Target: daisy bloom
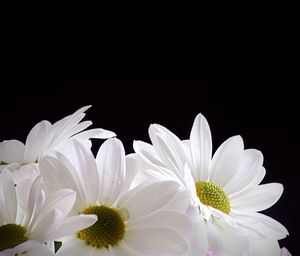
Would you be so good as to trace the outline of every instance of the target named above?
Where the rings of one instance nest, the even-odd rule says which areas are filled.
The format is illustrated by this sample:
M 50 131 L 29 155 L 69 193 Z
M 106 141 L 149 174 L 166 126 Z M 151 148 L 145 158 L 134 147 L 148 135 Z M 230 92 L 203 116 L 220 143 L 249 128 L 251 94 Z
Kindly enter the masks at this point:
M 93 123 L 90 121 L 85 121 L 81 122 L 85 115 L 85 111 L 91 107 L 89 105 L 81 108 L 71 115 L 67 116 L 53 124 L 45 120 L 38 123 L 32 128 L 27 137 L 25 144 L 17 140 L 5 140 L 0 143 L 0 170 L 5 168 L 13 171 L 13 176 L 16 183 L 27 178 L 35 178 L 39 173 L 36 164 L 38 161 L 40 155 L 50 149 L 55 149 L 57 150 L 63 147 L 72 137 L 82 141 L 87 144 L 90 144 L 89 138 L 101 138 L 106 139 L 115 136 L 115 133 L 102 129 L 94 129 L 83 131 Z
M 206 219 L 207 238 L 212 252 L 216 255 L 244 255 L 247 251 L 248 255 L 281 255 L 277 240 L 284 238 L 288 233 L 284 226 L 273 219 L 258 212 L 267 209 L 277 202 L 283 191 L 283 186 L 278 183 L 272 183 L 259 185 L 265 175 L 265 169 L 263 165 L 263 156 L 260 151 L 253 149 L 244 149 L 243 139 L 239 136 L 234 136 L 226 140 L 216 151 L 212 157 L 212 142 L 210 129 L 207 121 L 202 114 L 198 114 L 194 121 L 189 140 L 181 140 L 174 134 L 163 126 L 154 124 L 149 127 L 149 134 L 152 145 L 139 141 L 134 142 L 134 150 L 146 165 L 151 166 L 150 170 L 140 172 L 147 178 L 152 177 L 158 180 L 165 179 L 175 180 L 180 183 L 182 187 L 190 190 L 192 202 L 199 210 L 199 214 Z M 265 247 L 259 251 L 254 248 L 258 242 L 263 244 L 263 240 Z
M 0 175 L 0 256 L 10 256 L 21 255 L 42 256 L 54 255 L 44 243 L 55 241 L 54 240 L 90 226 L 96 222 L 97 218 L 95 215 L 84 215 L 71 217 L 67 217 L 73 206 L 76 198 L 75 192 L 68 189 L 60 190 L 46 196 L 43 190 L 41 190 L 41 178 L 39 177 L 33 182 L 28 198 L 28 204 L 26 208 L 19 207 L 17 194 L 11 173 L 6 169 Z
M 179 187 L 178 183 L 171 181 L 166 181 L 137 187 L 129 191 L 131 180 L 135 175 L 133 163 L 130 158 L 126 157 L 122 143 L 117 139 L 113 138 L 104 142 L 100 148 L 95 159 L 90 149 L 75 140 L 68 144 L 68 148 L 63 152 L 54 152 L 40 159 L 39 166 L 42 175 L 50 190 L 55 190 L 63 188 L 69 188 L 77 192 L 77 196 L 73 211 L 74 216 L 81 214 L 94 214 L 98 216 L 98 221 L 92 226 L 64 238 L 62 246 L 57 252 L 58 256 L 96 255 L 133 256 L 162 255 L 166 256 L 185 255 L 189 250 L 189 244 L 184 235 L 189 232 L 191 225 L 188 217 L 182 213 L 187 207 L 186 200 L 176 200 Z

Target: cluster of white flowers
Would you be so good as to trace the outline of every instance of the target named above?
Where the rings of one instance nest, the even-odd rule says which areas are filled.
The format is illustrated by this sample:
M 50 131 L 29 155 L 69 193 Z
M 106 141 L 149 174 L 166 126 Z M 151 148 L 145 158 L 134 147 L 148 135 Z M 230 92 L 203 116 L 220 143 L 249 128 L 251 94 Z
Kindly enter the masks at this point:
M 81 122 L 89 105 L 52 124 L 46 120 L 35 125 L 28 135 L 25 144 L 17 140 L 5 140 L 0 143 L 0 256 L 13 256 L 17 255 L 44 256 L 52 255 L 65 256 L 172 256 L 176 255 L 197 256 L 267 256 L 291 255 L 286 249 L 279 247 L 278 241 L 289 234 L 285 227 L 275 220 L 259 212 L 268 208 L 277 202 L 283 191 L 283 185 L 276 183 L 260 184 L 266 173 L 261 152 L 254 149 L 244 149 L 243 141 L 240 136 L 234 136 L 228 139 L 212 154 L 212 141 L 209 124 L 201 113 L 196 117 L 188 140 L 182 140 L 165 127 L 157 124 L 150 125 L 149 134 L 152 144 L 140 141 L 134 141 L 133 145 L 135 153 L 126 155 L 122 143 L 113 132 L 102 129 L 84 130 L 92 124 L 89 120 Z M 105 139 L 95 157 L 91 149 L 91 138 Z

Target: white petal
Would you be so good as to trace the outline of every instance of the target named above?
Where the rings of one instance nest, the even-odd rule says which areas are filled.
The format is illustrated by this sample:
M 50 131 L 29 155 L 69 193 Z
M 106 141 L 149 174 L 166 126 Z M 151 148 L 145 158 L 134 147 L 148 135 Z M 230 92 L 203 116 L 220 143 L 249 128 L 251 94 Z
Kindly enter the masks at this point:
M 100 199 L 101 203 L 106 204 L 110 204 L 114 203 L 119 196 L 123 187 L 125 179 L 125 153 L 124 148 L 120 140 L 113 138 L 105 141 L 100 148 L 97 155 L 96 159 L 101 181 L 100 188 L 101 190 L 100 195 Z
M 280 256 L 281 252 L 279 245 L 277 241 L 278 240 L 270 239 L 266 238 L 266 239 L 253 240 L 252 243 L 253 250 L 247 255 L 251 256 L 264 255 Z
M 62 246 L 58 251 L 56 254 L 58 256 L 89 256 L 91 255 L 90 252 L 93 248 L 94 247 L 89 246 L 84 240 L 80 239 L 74 237 L 74 238 L 69 240 L 65 243 Z
M 160 125 L 156 124 L 152 124 L 149 128 L 149 135 L 153 145 L 159 156 L 168 167 L 172 169 L 176 169 L 180 173 L 182 172 L 182 168 L 189 159 L 186 155 L 184 146 L 179 138 L 174 134 L 166 128 Z
M 137 174 L 139 170 L 139 164 L 137 159 L 136 158 L 136 154 L 128 154 L 130 155 L 126 155 L 126 160 L 125 158 L 126 164 L 126 178 L 124 181 L 123 187 L 123 191 L 125 191 L 129 190 L 131 186 L 133 181 Z
M 74 216 L 65 218 L 62 223 L 55 231 L 53 235 L 52 239 L 56 239 L 69 235 L 74 234 L 79 231 L 83 229 L 87 228 L 92 225 L 97 221 L 97 216 L 95 215 L 80 215 L 78 216 Z M 51 240 L 51 237 L 48 238 Z
M 75 133 L 73 132 L 79 132 L 76 128 L 80 121 L 84 118 L 85 114 L 84 112 L 92 106 L 86 106 L 81 108 L 74 113 L 68 116 L 67 116 L 53 124 L 52 129 L 52 131 L 54 135 L 54 139 L 51 144 L 52 149 L 53 148 L 60 146 L 59 145 L 63 143 Z M 82 130 L 86 128 L 93 123 L 89 121 L 88 121 L 86 122 L 85 122 L 83 127 L 81 127 Z
M 51 191 L 55 191 L 63 188 L 67 188 L 71 189 L 76 192 L 76 201 L 75 206 L 79 211 L 83 210 L 82 207 L 85 207 L 87 203 L 86 195 L 79 178 L 77 173 L 75 170 L 71 171 L 69 170 L 71 163 L 67 168 L 66 164 L 67 160 L 62 158 L 64 156 L 60 155 L 60 160 L 57 159 L 51 156 L 42 157 L 39 163 L 40 171 L 42 175 L 45 182 Z
M 47 198 L 46 199 L 42 210 L 40 213 L 39 218 L 41 218 L 45 216 L 49 212 L 54 209 L 59 209 L 63 215 L 63 216 L 67 216 L 73 207 L 76 199 L 76 194 L 73 190 L 67 189 L 62 189 L 55 192 L 48 194 Z
M 48 121 L 42 121 L 34 126 L 31 130 L 27 137 L 25 145 L 25 149 L 24 160 L 26 163 L 32 163 L 36 162 L 39 156 L 43 151 L 43 150 L 49 146 L 49 139 L 48 135 L 51 125 Z
M 117 136 L 116 135 L 114 132 L 100 128 L 96 128 L 98 129 L 90 129 L 86 131 L 84 131 L 80 133 L 75 135 L 73 138 L 75 138 L 78 140 L 84 140 L 94 138 L 103 139 L 107 139 L 113 137 Z
M 208 122 L 202 114 L 198 114 L 195 119 L 191 132 L 190 137 L 190 148 L 192 157 L 193 169 L 193 175 L 197 181 L 202 180 L 207 180 L 209 175 L 210 165 L 212 154 L 212 142 L 211 133 Z
M 248 226 L 252 229 L 256 230 L 265 237 L 270 238 L 277 240 L 285 238 L 288 234 L 288 232 L 286 228 L 280 223 L 272 218 L 260 213 L 248 213 L 250 214 L 239 216 L 235 216 L 235 220 L 238 222 L 242 223 L 243 225 Z
M 189 234 L 193 227 L 192 228 L 192 223 L 187 216 L 178 212 L 170 211 L 158 211 L 160 212 L 155 212 L 136 221 L 129 222 L 128 225 L 129 230 L 131 228 L 129 227 L 141 229 L 142 228 L 152 228 L 157 227 L 155 228 L 163 227 L 167 228 L 172 229 L 185 236 Z
M 143 160 L 147 162 L 151 165 L 158 166 L 164 166 L 156 152 L 153 146 L 149 144 L 142 141 L 134 141 L 133 143 L 133 147 L 136 153 L 138 153 L 140 157 L 142 157 Z
M 257 150 L 253 149 L 248 149 L 244 151 L 240 167 L 237 173 L 226 185 L 224 189 L 228 194 L 232 194 L 240 191 L 247 188 L 251 187 L 256 186 L 260 183 L 263 178 L 265 174 L 264 169 L 262 166 L 263 162 L 263 156 L 261 152 Z
M 164 228 L 145 228 L 143 229 L 134 229 L 128 230 L 126 238 L 126 243 L 132 248 L 145 255 L 161 255 L 166 256 L 183 255 L 189 250 L 189 246 L 187 241 L 181 236 L 176 232 L 170 229 Z
M 54 256 L 54 254 L 44 245 L 36 241 L 30 240 L 27 241 L 19 245 L 12 249 L 5 250 L 1 252 L 0 251 L 0 256 L 13 256 L 17 255 L 36 256 Z
M 181 146 L 178 144 L 171 147 L 169 146 L 173 143 L 172 142 L 160 134 L 157 134 L 152 141 L 155 148 L 155 149 L 166 166 L 172 170 L 180 181 L 184 183 L 184 166 L 187 160 L 187 158 L 180 157 L 180 153 L 177 152 L 182 150 L 179 149 Z
M 123 207 L 129 211 L 130 217 L 132 220 L 136 220 L 142 217 L 152 213 L 160 209 L 164 206 L 174 197 L 178 190 L 179 186 L 176 182 L 170 181 L 160 182 L 156 183 L 143 187 L 138 188 L 123 195 L 119 202 L 120 208 Z
M 22 163 L 23 161 L 25 149 L 25 145 L 21 142 L 17 140 L 5 140 L 1 142 L 0 143 L 0 164 L 1 162 L 8 163 L 13 163 L 15 162 Z
M 211 181 L 217 184 L 223 188 L 231 178 L 232 179 L 238 170 L 242 156 L 244 147 L 242 138 L 239 136 L 233 136 L 225 141 L 217 150 L 214 155 L 212 160 L 211 173 Z
M 252 189 L 244 191 L 236 196 L 231 198 L 231 207 L 235 209 L 239 213 L 247 212 L 260 211 L 264 210 L 272 206 L 278 201 L 282 194 L 283 190 L 283 186 L 278 183 L 271 183 L 267 184 L 261 185 Z
M 68 149 L 70 153 L 68 156 L 69 160 L 76 169 L 79 175 L 80 179 L 84 185 L 84 188 L 87 195 L 87 203 L 94 204 L 98 198 L 99 188 L 99 178 L 95 159 L 91 150 L 85 147 L 77 140 L 73 140 L 72 142 L 68 143 Z
M 33 229 L 31 231 L 30 238 L 34 240 L 42 242 L 46 242 L 51 241 L 59 237 L 55 237 L 55 232 L 57 229 L 61 224 L 63 220 L 63 215 L 61 211 L 57 209 L 53 209 L 55 210 L 50 211 L 47 215 L 42 218 L 38 218 L 37 222 Z
M 17 209 L 17 201 L 15 188 L 14 184 L 10 171 L 6 170 L 2 170 L 4 171 L 0 174 L 0 210 L 2 213 L 3 222 L 7 224 L 10 223 L 15 223 L 16 219 Z
M 279 256 L 292 256 L 290 252 L 284 247 L 282 248 L 281 249 L 281 255 Z

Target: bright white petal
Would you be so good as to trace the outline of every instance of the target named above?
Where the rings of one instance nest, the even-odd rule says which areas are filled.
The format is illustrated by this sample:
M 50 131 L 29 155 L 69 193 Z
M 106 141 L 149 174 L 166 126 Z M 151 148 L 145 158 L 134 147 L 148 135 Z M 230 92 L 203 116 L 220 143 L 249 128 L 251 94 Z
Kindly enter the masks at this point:
M 260 183 L 264 176 L 265 172 L 262 166 L 263 162 L 263 156 L 261 152 L 257 150 L 253 149 L 248 149 L 244 151 L 240 167 L 237 173 L 226 185 L 224 189 L 228 194 L 232 194 L 240 191 L 250 187 L 256 186 Z
M 175 182 L 171 181 L 160 182 L 156 183 L 130 191 L 123 195 L 119 202 L 120 208 L 124 207 L 129 211 L 131 220 L 136 220 L 142 217 L 150 214 L 160 209 L 166 205 L 175 195 L 179 189 L 179 185 Z
M 164 228 L 146 228 L 142 229 L 134 229 L 128 230 L 126 238 L 126 243 L 132 248 L 136 250 L 144 255 L 161 255 L 166 256 L 183 255 L 189 250 L 189 246 L 187 241 L 181 236 L 176 232 L 170 229 Z
M 272 218 L 260 213 L 248 213 L 247 215 L 237 216 L 235 216 L 235 221 L 251 228 L 255 230 L 261 234 L 265 237 L 271 238 L 277 240 L 285 238 L 288 234 L 288 232 L 286 228 L 280 223 Z
M 39 164 L 40 170 L 44 180 L 50 190 L 55 191 L 63 188 L 67 188 L 71 189 L 76 192 L 76 201 L 75 206 L 78 211 L 81 211 L 87 204 L 86 195 L 77 173 L 74 169 L 72 172 L 68 169 L 71 168 L 70 162 L 68 168 L 66 165 L 66 159 L 63 160 L 62 155 L 60 155 L 61 159 L 59 160 L 55 158 L 50 156 L 42 157 Z
M 74 237 L 74 238 L 69 240 L 65 243 L 62 246 L 58 251 L 56 255 L 59 256 L 84 256 L 88 256 L 92 255 L 90 253 L 93 248 L 93 247 L 87 245 L 85 241 Z
M 101 203 L 106 204 L 110 204 L 114 203 L 119 196 L 124 184 L 125 178 L 125 153 L 124 148 L 120 140 L 113 138 L 105 141 L 100 148 L 97 155 L 96 159 L 101 181 L 100 188 L 101 190 L 100 195 L 100 199 Z
M 34 240 L 42 242 L 46 242 L 51 241 L 59 237 L 53 237 L 55 236 L 55 232 L 59 226 L 60 226 L 63 220 L 63 215 L 61 211 L 57 209 L 54 209 L 45 216 L 42 218 L 38 218 L 36 225 L 35 225 L 31 231 L 30 238 Z
M 19 245 L 12 249 L 10 249 L 0 252 L 0 256 L 13 256 L 17 255 L 36 256 L 54 256 L 54 254 L 44 245 L 38 242 L 31 240 L 29 240 Z
M 272 239 L 267 238 L 265 239 L 261 239 L 254 241 L 256 240 L 251 241 L 253 250 L 247 255 L 252 256 L 256 256 L 260 255 L 264 256 L 265 255 L 280 256 L 281 252 L 279 245 L 277 241 L 278 240 Z
M 131 220 L 128 224 L 128 228 L 130 229 L 130 227 L 135 228 L 141 229 L 142 228 L 152 228 L 157 227 L 155 228 L 163 227 L 172 229 L 185 236 L 189 234 L 193 227 L 192 228 L 192 223 L 187 216 L 178 212 L 170 211 L 158 211 L 160 212 L 155 212 L 136 221 L 131 222 Z
M 97 216 L 95 215 L 81 215 L 77 216 L 74 216 L 65 218 L 60 226 L 53 232 L 53 236 L 52 239 L 56 239 L 69 235 L 71 235 L 94 224 L 97 220 Z
M 0 175 L 0 210 L 2 213 L 3 222 L 7 223 L 15 223 L 16 219 L 17 209 L 17 201 L 15 188 L 12 176 L 11 177 L 10 171 L 6 170 L 4 170 Z
M 225 141 L 217 150 L 214 155 L 212 160 L 211 173 L 211 179 L 210 181 L 215 183 L 222 187 L 224 187 L 235 175 L 239 168 L 243 153 L 244 146 L 242 138 L 239 136 L 233 136 Z
M 152 166 L 164 166 L 156 152 L 153 146 L 149 144 L 142 141 L 134 141 L 133 143 L 133 147 L 136 153 L 138 153 L 140 157 L 141 156 L 143 160 L 147 162 Z
M 78 140 L 84 140 L 93 138 L 98 139 L 107 139 L 113 137 L 117 136 L 116 135 L 114 132 L 100 128 L 95 128 L 97 129 L 90 129 L 86 131 L 80 132 L 82 133 L 77 134 L 74 136 L 72 137 Z
M 39 156 L 43 151 L 45 148 L 49 146 L 49 139 L 48 135 L 51 125 L 48 121 L 42 121 L 34 126 L 31 130 L 27 137 L 25 145 L 25 149 L 24 160 L 26 163 L 32 163 L 36 162 Z
M 66 150 L 69 151 L 68 158 L 72 164 L 76 169 L 81 181 L 84 186 L 85 191 L 87 195 L 87 203 L 91 204 L 95 203 L 98 197 L 99 179 L 96 163 L 93 154 L 90 149 L 84 147 L 78 140 L 74 140 L 68 144 Z
M 210 129 L 207 121 L 202 114 L 198 114 L 195 119 L 191 132 L 190 137 L 190 147 L 192 158 L 193 167 L 192 169 L 194 177 L 196 181 L 202 180 L 206 181 L 208 179 L 211 159 L 212 155 L 212 141 Z
M 283 189 L 282 184 L 276 183 L 270 183 L 268 184 L 264 184 L 252 189 L 244 191 L 236 196 L 231 198 L 231 207 L 235 209 L 238 213 L 249 212 L 262 211 L 270 207 L 276 203 L 282 195 Z
M 25 145 L 21 142 L 17 140 L 7 140 L 0 142 L 0 162 L 9 163 L 13 163 L 15 162 L 22 163 L 23 161 L 25 149 Z

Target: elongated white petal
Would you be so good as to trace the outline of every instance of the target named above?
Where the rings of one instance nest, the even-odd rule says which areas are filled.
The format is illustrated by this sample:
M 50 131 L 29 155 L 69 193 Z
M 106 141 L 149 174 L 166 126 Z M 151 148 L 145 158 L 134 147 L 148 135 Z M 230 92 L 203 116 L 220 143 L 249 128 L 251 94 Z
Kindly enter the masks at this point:
M 31 240 L 29 240 L 19 245 L 12 249 L 8 249 L 1 252 L 0 251 L 0 256 L 13 256 L 17 255 L 36 256 L 54 256 L 54 253 L 53 253 L 48 249 L 46 245 L 42 244 L 39 242 Z
M 263 156 L 261 152 L 257 150 L 253 149 L 248 149 L 244 151 L 241 161 L 241 165 L 236 175 L 225 185 L 224 189 L 228 194 L 232 194 L 241 191 L 250 187 L 256 186 L 260 183 L 263 178 L 265 173 L 262 167 L 263 161 Z
M 49 139 L 48 135 L 51 125 L 48 121 L 42 121 L 34 126 L 31 130 L 27 137 L 25 145 L 25 149 L 24 160 L 26 163 L 31 163 L 36 162 L 39 156 L 43 151 L 49 144 Z
M 260 213 L 247 213 L 247 215 L 236 216 L 235 221 L 239 222 L 246 226 L 248 226 L 252 229 L 254 229 L 265 237 L 270 238 L 277 240 L 285 238 L 288 234 L 288 232 L 286 228 L 280 223 L 272 218 Z
M 95 159 L 91 150 L 85 147 L 77 140 L 73 140 L 72 142 L 68 143 L 67 147 L 69 152 L 68 157 L 69 160 L 76 169 L 76 170 L 79 175 L 81 181 L 84 186 L 84 189 L 87 195 L 87 203 L 94 204 L 98 198 L 99 178 Z
M 34 240 L 39 241 L 42 243 L 46 242 L 51 241 L 59 237 L 53 237 L 57 229 L 61 224 L 63 220 L 63 215 L 61 211 L 57 209 L 53 209 L 55 210 L 49 211 L 47 215 L 42 218 L 38 218 L 37 222 L 33 229 L 31 231 L 30 238 Z
M 207 121 L 202 114 L 198 114 L 195 119 L 191 132 L 190 137 L 190 149 L 192 157 L 193 169 L 192 167 L 194 177 L 197 181 L 201 180 L 206 181 L 208 178 L 212 153 L 212 141 L 210 129 Z
M 170 145 L 172 142 L 167 140 L 163 135 L 159 134 L 157 134 L 157 135 L 153 141 L 153 144 L 160 157 L 166 165 L 169 168 L 176 174 L 177 178 L 183 182 L 184 182 L 184 166 L 186 162 L 187 158 L 180 157 L 178 151 L 182 151 L 180 150 L 175 150 L 176 146 L 170 147 Z M 177 144 L 178 148 L 180 148 L 179 144 Z
M 62 189 L 55 192 L 48 194 L 47 198 L 46 199 L 42 210 L 39 215 L 39 218 L 43 218 L 49 212 L 54 209 L 59 209 L 61 212 L 63 216 L 67 216 L 73 207 L 76 199 L 76 194 L 73 190 L 67 189 Z
M 136 220 L 142 217 L 152 213 L 162 208 L 174 197 L 178 190 L 179 186 L 176 182 L 170 181 L 163 181 L 165 182 L 160 182 L 149 185 L 129 192 L 125 194 L 122 198 L 119 203 L 120 207 L 126 208 L 130 212 L 130 216 L 132 220 Z
M 176 232 L 170 229 L 164 228 L 143 228 L 141 229 L 134 229 L 128 230 L 126 238 L 126 243 L 132 248 L 144 255 L 161 255 L 165 256 L 184 255 L 189 249 L 189 245 L 187 241 L 181 236 Z
M 134 141 L 133 143 L 133 147 L 136 153 L 137 153 L 141 156 L 143 160 L 147 162 L 151 165 L 158 166 L 164 166 L 164 165 L 161 161 L 161 160 L 157 154 L 153 146 L 149 144 L 142 141 Z
M 56 254 L 58 256 L 83 256 L 83 255 L 87 256 L 91 256 L 91 252 L 94 248 L 88 245 L 87 245 L 86 241 L 79 239 L 76 237 L 74 237 L 66 242 L 58 251 Z
M 281 251 L 278 243 L 277 240 L 273 239 L 266 238 L 264 239 L 254 240 L 250 241 L 252 242 L 252 251 L 248 254 L 249 256 L 266 255 L 279 256 L 281 255 Z
M 0 142 L 0 162 L 9 163 L 13 163 L 15 162 L 22 163 L 23 161 L 25 149 L 25 145 L 21 142 L 17 140 L 7 140 Z
M 268 184 L 260 185 L 254 188 L 243 192 L 239 194 L 235 197 L 231 198 L 231 206 L 239 212 L 241 213 L 246 212 L 261 211 L 266 209 L 270 207 L 278 201 L 283 191 L 283 186 L 278 183 L 270 183 Z
M 219 185 L 219 186 L 224 187 L 235 175 L 239 168 L 243 152 L 244 147 L 242 138 L 239 136 L 235 136 L 226 140 L 217 150 L 214 155 L 212 160 L 211 173 L 211 181 Z
M 86 131 L 81 132 L 72 137 L 75 138 L 78 140 L 84 140 L 93 138 L 98 139 L 107 139 L 113 137 L 117 136 L 116 135 L 114 132 L 101 128 L 98 128 L 94 129 L 90 129 Z
M 66 164 L 67 160 L 63 158 L 62 154 L 59 160 L 51 156 L 42 157 L 39 164 L 40 170 L 44 180 L 47 185 L 50 189 L 50 190 L 55 191 L 64 188 L 68 188 L 76 192 L 76 197 L 77 197 L 76 201 L 75 206 L 78 211 L 82 210 L 88 205 L 85 192 L 78 176 L 77 172 L 74 169 L 71 173 L 70 169 L 72 169 L 70 162 L 67 167 Z
M 98 152 L 96 159 L 101 181 L 100 188 L 101 190 L 100 195 L 100 199 L 101 203 L 108 204 L 113 203 L 117 198 L 122 190 L 125 179 L 125 153 L 124 148 L 120 140 L 113 138 L 109 139 L 103 143 Z
M 97 221 L 97 216 L 95 215 L 80 215 L 78 216 L 74 216 L 65 218 L 59 227 L 53 232 L 52 236 L 47 237 L 49 240 L 54 239 L 52 240 L 57 239 L 65 236 L 74 234 L 79 231 L 83 229 L 87 228 L 92 225 Z
M 2 224 L 3 222 L 7 224 L 11 223 L 15 223 L 17 212 L 17 201 L 15 188 L 14 184 L 10 171 L 6 170 L 4 170 L 0 175 L 0 207 L 2 214 Z
M 136 221 L 130 222 L 129 221 L 128 227 L 139 228 L 139 229 L 144 228 L 152 228 L 157 227 L 155 228 L 163 227 L 172 229 L 185 236 L 189 235 L 192 229 L 192 223 L 187 216 L 178 212 L 170 211 L 158 211 L 160 212 L 155 212 Z

